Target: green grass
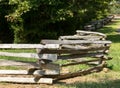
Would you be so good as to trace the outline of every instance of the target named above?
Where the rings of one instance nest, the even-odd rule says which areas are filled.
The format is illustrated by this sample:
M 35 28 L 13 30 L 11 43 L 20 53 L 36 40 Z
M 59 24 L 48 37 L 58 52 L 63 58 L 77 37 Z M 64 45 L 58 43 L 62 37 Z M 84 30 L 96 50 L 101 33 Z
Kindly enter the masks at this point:
M 110 46 L 109 56 L 113 58 L 112 60 L 108 61 L 107 60 L 108 67 L 112 70 L 106 73 L 104 72 L 95 73 L 84 76 L 83 76 L 76 78 L 71 78 L 71 82 L 67 82 L 66 84 L 66 79 L 63 83 L 63 81 L 61 81 L 58 83 L 53 86 L 55 87 L 49 87 L 52 88 L 120 88 L 120 34 L 119 34 L 115 31 L 120 28 L 120 19 L 115 19 L 113 22 L 107 25 L 103 28 L 99 29 L 98 31 L 106 34 L 107 36 L 107 40 L 108 40 L 112 41 L 111 48 Z M 35 61 L 35 59 L 21 58 L 23 59 L 15 57 L 10 57 L 0 56 L 0 59 L 5 59 L 10 60 L 10 59 L 14 60 L 31 61 Z M 9 51 L 11 52 L 36 52 L 33 50 L 11 50 Z M 86 68 L 86 66 L 78 66 L 77 68 L 75 67 L 69 68 L 68 66 L 69 71 L 73 71 L 72 70 L 76 71 L 77 69 Z M 17 69 L 19 68 L 11 67 L 6 67 L 5 69 Z M 67 62 L 65 61 L 59 61 L 56 63 L 60 63 L 63 64 Z M 0 51 L 8 51 L 10 50 L 1 50 Z M 79 79 L 76 81 L 74 80 Z M 5 67 L 0 67 L 3 68 Z M 70 81 L 69 78 L 68 80 Z M 48 88 L 50 85 L 47 87 Z
M 73 81 L 69 82 L 67 83 L 69 84 L 67 84 L 62 81 L 61 84 L 57 85 L 57 88 L 119 88 L 120 86 L 120 73 L 119 72 L 115 72 L 111 71 L 107 73 L 102 72 L 96 73 L 95 73 L 88 75 L 76 78 L 75 79 L 77 79 L 80 81 L 76 81 L 74 82 L 74 78 L 72 79 Z
M 24 58 L 18 57 L 4 56 L 0 56 L 0 59 L 10 60 L 21 61 L 31 62 L 35 62 L 37 60 L 34 58 Z M 24 53 L 24 52 L 27 53 L 34 53 L 36 51 L 32 49 L 1 49 L 0 51 L 3 52 L 10 52 L 21 53 L 19 52 Z M 0 69 L 10 69 L 14 70 L 21 69 L 26 69 L 20 66 L 0 66 Z
M 113 58 L 112 60 L 108 61 L 107 60 L 108 67 L 112 70 L 107 73 L 103 72 L 95 73 L 80 77 L 78 77 L 79 80 L 74 82 L 74 80 L 78 79 L 76 78 L 71 79 L 73 80 L 73 81 L 67 84 L 66 83 L 62 83 L 58 85 L 57 86 L 57 87 L 62 88 L 120 88 L 120 34 L 119 34 L 115 31 L 118 29 L 120 29 L 120 19 L 115 19 L 113 22 L 105 26 L 105 27 L 98 30 L 99 32 L 104 33 L 107 35 L 107 40 L 108 40 L 112 41 L 111 48 L 110 46 L 109 56 Z
M 118 29 L 120 29 L 120 19 L 115 19 L 112 23 L 108 25 L 101 29 L 100 28 L 100 32 L 105 33 L 107 36 L 107 40 L 113 41 L 112 42 L 110 49 L 109 56 L 111 56 L 113 59 L 109 61 L 108 62 L 109 67 L 110 66 L 112 70 L 116 71 L 120 71 L 120 34 L 119 34 L 115 31 Z

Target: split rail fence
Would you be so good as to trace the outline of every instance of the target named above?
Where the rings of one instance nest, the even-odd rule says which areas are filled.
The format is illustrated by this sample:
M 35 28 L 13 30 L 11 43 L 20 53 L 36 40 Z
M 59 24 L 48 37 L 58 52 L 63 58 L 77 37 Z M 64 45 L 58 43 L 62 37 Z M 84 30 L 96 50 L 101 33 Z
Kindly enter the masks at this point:
M 18 57 L 23 58 L 21 57 L 31 58 L 35 58 L 36 60 L 36 62 L 25 62 L 9 60 L 0 60 L 0 66 L 29 66 L 29 69 L 27 70 L 0 70 L 0 75 L 3 77 L 0 77 L 0 81 L 2 82 L 6 82 L 25 83 L 44 83 L 51 84 L 56 81 L 62 79 L 64 79 L 78 76 L 88 74 L 94 72 L 98 72 L 102 70 L 106 65 L 106 60 L 110 60 L 111 58 L 112 57 L 108 57 L 108 52 L 110 47 L 111 41 L 106 40 L 106 35 L 98 32 L 83 31 L 77 30 L 75 35 L 65 36 L 60 36 L 58 40 L 41 40 L 40 44 L 0 44 L 0 48 L 3 49 L 36 49 L 37 52 L 35 53 L 22 53 L 4 52 L 0 52 L 0 55 L 3 56 L 7 56 Z M 88 68 L 78 69 L 79 70 L 73 72 L 72 69 L 74 68 L 71 66 L 77 66 L 84 65 L 83 64 L 89 67 Z M 61 64 L 56 62 L 60 60 L 65 61 L 67 62 L 63 64 Z M 30 77 L 24 77 L 26 76 L 20 77 L 18 77 L 23 75 L 30 75 Z M 71 68 L 70 71 L 66 68 L 69 67 Z M 68 71 L 62 71 L 63 69 Z
M 99 20 L 95 20 L 88 23 L 84 26 L 84 30 L 91 31 L 95 31 L 103 27 L 105 27 L 103 26 L 109 23 L 114 19 L 114 15 L 110 15 L 104 18 Z

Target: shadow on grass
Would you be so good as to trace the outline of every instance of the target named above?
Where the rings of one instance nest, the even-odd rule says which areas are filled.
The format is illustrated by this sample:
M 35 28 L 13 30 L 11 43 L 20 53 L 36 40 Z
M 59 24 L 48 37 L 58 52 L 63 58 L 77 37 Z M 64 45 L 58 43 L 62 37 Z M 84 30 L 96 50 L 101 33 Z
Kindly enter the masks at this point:
M 120 18 L 114 18 L 111 22 L 106 25 L 116 24 L 120 22 Z
M 117 18 L 117 17 L 113 19 L 113 21 L 116 20 L 120 20 L 120 18 Z
M 115 34 L 117 35 L 109 35 L 107 36 L 107 40 L 109 40 L 113 42 L 114 43 L 120 43 L 120 34 Z
M 113 32 L 115 32 L 116 29 L 115 29 L 111 27 L 103 27 L 105 28 L 101 28 L 100 30 L 97 30 L 102 33 L 109 34 Z
M 120 22 L 120 18 L 119 20 L 114 20 L 107 24 L 108 25 L 116 25 Z
M 98 31 L 107 35 L 106 41 L 107 40 L 109 40 L 113 42 L 114 43 L 120 43 L 120 33 L 119 35 L 116 31 L 117 29 L 110 27 L 105 27 L 101 29 Z
M 64 86 L 66 87 L 64 88 L 120 88 L 120 80 L 107 80 L 109 81 L 105 80 L 101 82 L 77 82 L 68 84 L 62 83 L 60 83 Z
M 108 24 L 106 25 L 102 28 L 97 31 L 108 34 L 116 31 L 118 29 L 111 27 L 114 26 L 118 26 L 119 22 L 120 24 L 120 18 L 116 18 Z M 120 27 L 118 27 L 118 28 L 119 28 Z

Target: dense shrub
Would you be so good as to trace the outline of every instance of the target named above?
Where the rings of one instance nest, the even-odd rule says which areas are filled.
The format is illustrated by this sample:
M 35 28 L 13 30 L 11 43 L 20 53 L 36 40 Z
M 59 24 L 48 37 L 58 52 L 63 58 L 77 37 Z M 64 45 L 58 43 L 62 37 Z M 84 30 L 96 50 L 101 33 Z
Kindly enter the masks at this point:
M 75 30 L 82 29 L 82 28 L 87 22 L 92 20 L 95 19 L 99 19 L 107 15 L 108 15 L 109 9 L 109 3 L 113 0 L 85 0 L 87 1 L 83 0 L 1 0 L 0 3 L 2 3 L 0 6 L 4 5 L 5 6 L 10 7 L 8 8 L 2 9 L 4 8 L 0 8 L 0 10 L 3 10 L 0 14 L 3 14 L 3 11 L 7 12 L 1 17 L 5 17 L 4 19 L 6 20 L 7 18 L 7 22 L 6 24 L 8 28 L 5 29 L 11 29 L 14 35 L 14 39 L 14 43 L 36 43 L 40 42 L 40 39 L 46 38 L 50 38 L 55 39 L 59 37 L 57 36 L 63 35 L 67 35 L 74 34 Z M 13 38 L 13 37 L 11 38 L 12 40 Z

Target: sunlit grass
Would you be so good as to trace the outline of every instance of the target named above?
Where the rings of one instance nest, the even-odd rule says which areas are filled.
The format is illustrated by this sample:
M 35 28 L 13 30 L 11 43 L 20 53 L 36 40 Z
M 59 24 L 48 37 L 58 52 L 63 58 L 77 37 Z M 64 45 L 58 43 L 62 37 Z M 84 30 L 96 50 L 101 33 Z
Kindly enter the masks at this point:
M 120 29 L 120 19 L 115 19 L 114 22 L 113 22 L 98 30 L 99 32 L 104 33 L 107 35 L 107 40 L 108 40 L 112 41 L 111 48 L 110 46 L 109 56 L 113 58 L 112 60 L 107 61 L 108 67 L 112 70 L 107 72 L 109 73 L 102 72 L 96 73 L 95 73 L 80 77 L 79 81 L 67 84 L 61 85 L 60 84 L 59 88 L 119 88 L 120 86 L 120 34 L 119 34 L 115 31 L 118 29 Z
M 25 69 L 25 68 L 18 66 L 0 66 L 0 69 L 3 70 L 3 69 L 6 70 L 12 70 L 10 69 L 14 70 L 18 70 L 21 69 L 19 70 Z
M 118 72 L 109 71 L 108 73 L 103 72 L 95 73 L 80 77 L 76 78 L 75 79 L 79 79 L 78 80 L 74 82 L 74 80 L 74 78 L 69 81 L 71 82 L 68 82 L 68 84 L 57 85 L 57 88 L 119 88 L 120 84 L 120 73 Z M 68 81 L 67 79 L 66 81 Z
M 105 33 L 107 36 L 107 40 L 113 41 L 112 42 L 111 47 L 110 46 L 109 57 L 110 55 L 113 59 L 109 61 L 108 62 L 108 67 L 109 65 L 111 69 L 116 71 L 120 71 L 120 51 L 119 53 L 120 49 L 120 34 L 117 33 L 116 30 L 120 29 L 120 19 L 115 19 L 113 23 L 110 24 L 105 26 L 104 28 L 100 29 L 100 32 Z
M 21 57 L 23 58 L 19 57 L 5 56 L 0 56 L 0 59 L 4 60 L 2 59 L 7 60 L 19 61 L 32 62 L 36 62 L 36 59 L 34 58 L 25 58 Z M 1 49 L 0 52 L 5 52 L 18 53 L 33 53 L 36 51 L 33 49 Z M 0 69 L 9 69 L 16 70 L 21 69 L 25 69 L 25 67 L 15 66 L 0 66 Z
M 120 29 L 120 19 L 115 19 L 117 20 L 113 20 L 115 21 L 98 30 L 100 32 L 104 33 L 108 36 L 107 39 L 108 40 L 112 41 L 111 48 L 110 46 L 109 56 L 113 58 L 112 60 L 108 61 L 107 62 L 108 66 L 111 70 L 106 73 L 102 71 L 103 72 L 95 73 L 94 73 L 87 75 L 79 77 L 77 81 L 74 81 L 78 78 L 71 78 L 72 81 L 67 83 L 63 83 L 62 82 L 53 86 L 56 86 L 52 88 L 120 88 L 120 33 L 119 35 L 116 31 L 119 27 Z M 24 58 L 10 57 L 0 56 L 0 59 L 14 60 L 31 61 L 35 61 L 35 59 Z M 87 68 L 86 66 L 82 65 L 80 66 L 75 66 L 66 68 L 70 71 L 75 71 L 79 69 L 86 68 Z M 19 52 L 36 52 L 33 50 L 28 51 L 26 50 L 19 50 L 21 51 L 17 50 L 18 51 L 10 50 L 0 50 L 0 51 Z M 14 67 L 1 67 L 0 69 L 18 69 L 20 68 Z M 63 61 L 61 60 L 60 59 L 59 61 L 55 63 L 59 63 L 64 64 L 68 63 L 70 63 L 65 60 Z M 64 81 L 66 82 L 66 80 Z

